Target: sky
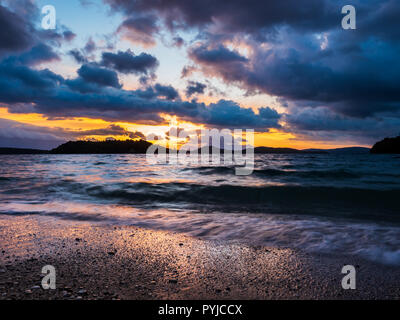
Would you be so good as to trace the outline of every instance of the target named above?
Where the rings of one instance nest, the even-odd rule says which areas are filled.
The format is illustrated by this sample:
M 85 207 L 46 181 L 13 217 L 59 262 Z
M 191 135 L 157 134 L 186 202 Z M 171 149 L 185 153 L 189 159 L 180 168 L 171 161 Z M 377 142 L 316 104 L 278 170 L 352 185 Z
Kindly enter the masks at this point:
M 400 135 L 400 30 L 399 26 L 400 2 L 396 0 L 289 0 L 285 1 L 195 0 L 0 0 L 0 147 L 24 147 L 50 149 L 68 140 L 117 138 L 122 139 L 140 139 L 152 134 L 167 138 L 171 119 L 175 126 L 189 131 L 204 128 L 255 129 L 255 146 L 307 148 L 328 148 L 352 146 L 368 146 L 385 137 Z M 356 29 L 342 29 L 342 7 L 349 4 L 356 8 Z M 56 30 L 45 30 L 42 26 L 42 7 L 52 5 L 56 10 Z

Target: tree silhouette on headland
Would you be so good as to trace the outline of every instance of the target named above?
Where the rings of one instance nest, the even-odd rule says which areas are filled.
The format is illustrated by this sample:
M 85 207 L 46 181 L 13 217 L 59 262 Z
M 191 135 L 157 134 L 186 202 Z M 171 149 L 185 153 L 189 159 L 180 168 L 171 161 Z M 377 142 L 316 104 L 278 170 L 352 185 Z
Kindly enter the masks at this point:
M 371 149 L 371 153 L 376 154 L 400 154 L 400 136 L 393 138 L 386 138 L 381 141 L 377 142 Z
M 105 141 L 70 141 L 61 145 L 54 149 L 49 152 L 55 154 L 127 154 L 125 153 L 134 154 L 144 154 L 152 143 L 142 140 L 134 141 L 136 140 L 127 140 L 123 141 L 115 140 L 109 140 Z

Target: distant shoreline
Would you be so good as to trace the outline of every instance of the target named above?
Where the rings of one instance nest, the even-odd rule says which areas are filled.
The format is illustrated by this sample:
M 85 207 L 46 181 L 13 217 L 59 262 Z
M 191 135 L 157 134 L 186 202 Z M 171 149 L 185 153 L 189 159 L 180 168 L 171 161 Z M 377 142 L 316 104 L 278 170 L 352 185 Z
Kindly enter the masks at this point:
M 84 141 L 70 141 L 61 145 L 54 149 L 50 150 L 43 150 L 23 148 L 0 148 L 0 155 L 27 154 L 145 154 L 148 147 L 152 145 L 151 143 L 143 140 L 136 141 L 132 140 L 128 140 L 124 141 L 102 141 L 98 142 Z M 260 146 L 262 147 L 254 147 L 254 154 L 366 154 L 370 152 L 370 148 L 360 147 L 350 147 L 330 149 L 303 149 L 266 147 Z M 201 153 L 210 148 L 204 147 L 198 150 Z M 223 153 L 224 149 L 212 148 L 218 152 Z

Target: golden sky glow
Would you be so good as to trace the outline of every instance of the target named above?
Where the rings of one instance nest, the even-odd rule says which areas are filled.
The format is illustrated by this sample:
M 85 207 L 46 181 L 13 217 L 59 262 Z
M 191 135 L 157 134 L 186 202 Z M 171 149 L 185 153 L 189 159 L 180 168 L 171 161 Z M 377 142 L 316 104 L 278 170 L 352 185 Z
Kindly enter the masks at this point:
M 152 133 L 165 138 L 165 133 L 169 131 L 170 125 L 146 125 L 124 122 L 109 122 L 101 119 L 79 118 L 53 119 L 49 119 L 39 114 L 21 114 L 9 113 L 4 106 L 0 110 L 0 118 L 10 120 L 16 121 L 20 123 L 42 127 L 51 128 L 62 128 L 65 130 L 78 131 L 98 129 L 106 128 L 112 124 L 118 125 L 127 130 L 133 132 L 138 131 L 147 135 Z M 310 141 L 304 140 L 291 133 L 286 132 L 276 129 L 271 129 L 270 132 L 255 134 L 255 146 L 284 147 L 288 147 L 300 149 L 311 148 L 332 148 L 348 146 L 352 144 L 339 144 L 329 143 L 322 141 Z M 196 130 L 204 128 L 204 125 L 180 121 L 176 117 L 172 117 L 167 115 L 163 115 L 164 119 L 174 125 L 182 129 L 189 130 Z M 104 139 L 110 136 L 85 136 L 84 138 L 89 138 Z M 125 139 L 128 137 L 120 136 L 112 136 L 117 139 Z

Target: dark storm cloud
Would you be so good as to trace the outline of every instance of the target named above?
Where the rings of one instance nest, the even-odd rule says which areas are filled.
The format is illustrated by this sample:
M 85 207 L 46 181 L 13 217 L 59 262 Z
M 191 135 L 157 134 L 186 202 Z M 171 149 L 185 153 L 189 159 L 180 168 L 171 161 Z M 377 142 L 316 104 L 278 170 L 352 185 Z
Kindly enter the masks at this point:
M 104 52 L 102 55 L 102 60 L 101 64 L 105 66 L 110 67 L 122 73 L 144 74 L 145 75 L 155 71 L 159 64 L 158 60 L 153 56 L 147 53 L 143 53 L 136 55 L 131 51 L 129 50 L 124 52 L 119 50 L 118 53 Z
M 47 62 L 56 60 L 60 60 L 58 54 L 54 52 L 52 48 L 46 44 L 40 43 L 32 48 L 30 51 L 26 52 L 19 56 L 18 60 L 21 64 L 30 65 L 28 66 L 39 64 L 43 62 Z
M 179 28 L 201 27 L 215 25 L 227 32 L 249 32 L 262 36 L 262 31 L 269 28 L 273 28 L 278 25 L 289 25 L 304 29 L 310 29 L 316 31 L 334 26 L 338 21 L 337 12 L 343 5 L 344 1 L 304 0 L 300 2 L 296 0 L 287 0 L 283 2 L 276 1 L 242 0 L 221 1 L 209 0 L 127 0 L 105 0 L 113 9 L 122 11 L 127 14 L 136 13 L 156 13 L 171 28 Z
M 218 46 L 214 48 L 210 48 L 204 45 L 197 47 L 193 48 L 190 52 L 190 56 L 195 60 L 201 63 L 210 64 L 223 64 L 233 62 L 247 62 L 247 59 L 239 54 L 238 52 L 234 51 L 228 49 L 222 45 L 218 45 Z
M 117 31 L 118 32 L 123 34 L 127 38 L 133 42 L 141 44 L 145 46 L 150 46 L 155 45 L 155 41 L 154 36 L 159 32 L 159 28 L 157 24 L 157 17 L 153 15 L 138 16 L 134 15 L 127 18 L 120 26 Z
M 264 132 L 273 127 L 278 127 L 279 114 L 266 107 L 267 113 L 262 109 L 259 114 L 255 114 L 251 109 L 244 109 L 232 101 L 221 101 L 209 106 L 195 101 L 187 102 L 180 99 L 177 91 L 172 86 L 157 84 L 144 90 L 123 90 L 120 86 L 116 72 L 94 64 L 84 64 L 78 71 L 78 77 L 74 79 L 66 79 L 48 70 L 37 70 L 18 64 L 17 59 L 0 62 L 0 103 L 6 104 L 10 112 L 35 113 L 40 113 L 53 118 L 78 117 L 84 117 L 99 118 L 111 121 L 128 121 L 152 124 L 159 124 L 165 121 L 160 117 L 160 113 L 175 115 L 185 120 L 208 125 L 237 128 L 254 128 Z
M 169 85 L 157 84 L 144 90 L 122 90 L 116 71 L 151 76 L 158 65 L 157 58 L 147 54 L 135 55 L 131 52 L 103 53 L 101 63 L 88 63 L 87 52 L 89 48 L 70 52 L 76 60 L 84 64 L 77 71 L 78 77 L 74 79 L 66 79 L 46 69 L 42 70 L 36 70 L 29 67 L 40 62 L 42 58 L 49 60 L 55 58 L 45 41 L 54 42 L 57 46 L 60 39 L 59 33 L 32 31 L 32 35 L 37 35 L 31 45 L 26 47 L 21 46 L 21 54 L 10 57 L 0 62 L 0 102 L 6 105 L 10 112 L 31 112 L 40 113 L 53 118 L 78 117 L 87 117 L 100 118 L 112 121 L 132 121 L 144 123 L 160 124 L 165 121 L 160 117 L 160 113 L 175 115 L 185 120 L 208 125 L 235 128 L 254 128 L 264 132 L 273 127 L 279 127 L 279 114 L 268 108 L 262 109 L 258 115 L 252 109 L 244 109 L 234 102 L 222 100 L 209 106 L 195 101 L 187 102 L 181 100 L 176 89 Z M 218 54 L 232 61 L 242 61 L 243 59 L 219 47 L 215 47 L 216 51 L 211 54 L 199 55 L 204 59 L 209 61 L 213 60 L 218 61 Z M 118 128 L 114 127 L 99 131 L 86 132 L 86 134 L 104 133 L 110 135 L 117 133 L 123 133 Z M 147 32 L 156 31 L 150 29 L 141 30 Z M 43 41 L 39 41 L 39 34 Z
M 178 98 L 179 98 L 179 94 L 177 90 L 171 86 L 162 85 L 158 83 L 153 87 L 151 86 L 146 87 L 144 90 L 137 90 L 135 91 L 138 96 L 142 98 L 149 99 L 153 99 L 159 97 L 163 98 L 167 100 L 174 100 Z
M 232 101 L 220 100 L 218 103 L 212 104 L 200 114 L 201 121 L 212 126 L 232 128 L 253 128 L 257 129 L 266 128 L 281 128 L 277 121 L 282 117 L 277 111 L 270 108 L 269 107 L 259 108 L 259 114 L 255 114 L 252 109 L 242 108 L 236 103 Z
M 85 63 L 87 62 L 87 58 L 82 54 L 82 52 L 76 49 L 73 49 L 68 52 L 75 60 L 76 62 L 80 64 Z
M 400 38 L 396 36 L 399 30 L 395 22 L 393 13 L 400 12 L 400 3 L 393 1 L 369 3 L 369 14 L 363 17 L 358 11 L 359 21 L 357 30 L 345 31 L 339 27 L 321 34 L 305 33 L 295 29 L 280 29 L 274 41 L 267 42 L 267 46 L 259 45 L 258 41 L 240 40 L 252 49 L 242 60 L 231 58 L 240 54 L 227 54 L 233 51 L 218 44 L 218 51 L 212 37 L 197 44 L 189 50 L 189 56 L 206 74 L 221 77 L 225 82 L 238 85 L 252 93 L 266 93 L 300 104 L 320 106 L 326 106 L 340 114 L 359 117 L 365 117 L 384 112 L 396 112 L 400 106 L 400 62 L 398 58 L 400 51 Z M 365 8 L 368 3 L 363 3 L 360 8 Z
M 117 73 L 114 71 L 106 68 L 100 67 L 94 64 L 85 64 L 77 71 L 80 77 L 87 82 L 96 84 L 102 86 L 107 86 L 116 88 L 120 88 L 122 86 L 119 82 Z
M 288 125 L 287 131 L 297 133 L 310 139 L 318 135 L 332 138 L 336 136 L 336 139 L 353 139 L 353 141 L 359 141 L 368 144 L 372 144 L 376 141 L 399 133 L 400 121 L 399 115 L 395 116 L 371 116 L 364 118 L 355 117 L 339 114 L 325 107 L 319 107 L 315 108 L 308 107 L 304 108 L 297 108 L 284 116 L 284 120 Z
M 156 92 L 159 97 L 163 97 L 168 100 L 173 100 L 179 97 L 179 94 L 176 89 L 169 85 L 165 86 L 166 85 L 156 84 L 155 87 L 154 86 Z
M 62 77 L 46 69 L 38 71 L 25 66 L 20 65 L 11 60 L 9 60 L 0 63 L 0 101 L 4 103 L 9 103 L 32 102 L 32 100 L 39 95 L 47 96 L 61 84 L 64 80 Z
M 322 107 L 312 108 L 303 108 L 295 110 L 292 113 L 285 116 L 285 120 L 293 127 L 300 130 L 315 131 L 362 131 L 375 126 L 376 119 L 370 118 L 366 120 L 358 118 L 343 115 L 339 115 L 327 108 Z
M 67 30 L 62 33 L 62 34 L 65 40 L 70 41 L 71 41 L 76 38 L 76 34 L 69 30 Z
M 159 29 L 156 23 L 157 19 L 155 16 L 140 16 L 138 17 L 131 17 L 126 20 L 122 23 L 122 26 L 134 31 L 152 36 L 154 33 L 158 32 Z
M 0 57 L 6 53 L 12 52 L 16 52 L 21 51 L 27 49 L 31 46 L 33 42 L 31 34 L 30 25 L 22 18 L 1 5 L 0 6 L 0 24 L 1 28 L 0 35 Z
M 101 90 L 101 86 L 95 83 L 88 82 L 79 76 L 78 78 L 65 80 L 65 84 L 73 91 L 75 91 L 79 92 L 83 94 L 88 93 L 99 93 Z
M 195 94 L 203 94 L 204 92 L 207 87 L 208 86 L 202 83 L 193 81 L 189 81 L 186 90 L 186 96 L 189 97 Z
M 195 64 L 190 70 L 202 70 L 206 75 L 216 76 L 228 83 L 240 86 L 250 94 L 266 93 L 297 107 L 288 111 L 300 113 L 303 108 L 307 111 L 307 119 L 312 119 L 313 109 L 318 119 L 326 118 L 327 122 L 317 121 L 313 124 L 326 123 L 324 127 L 316 127 L 295 117 L 288 118 L 294 128 L 311 131 L 315 133 L 331 127 L 334 132 L 346 132 L 355 128 L 366 135 L 373 135 L 375 130 L 382 133 L 385 127 L 394 130 L 394 119 L 399 119 L 400 99 L 400 32 L 398 21 L 400 13 L 400 2 L 395 0 L 343 1 L 329 0 L 289 1 L 255 1 L 171 0 L 106 0 L 114 10 L 118 10 L 126 14 L 157 14 L 160 23 L 164 23 L 174 34 L 176 29 L 192 29 L 198 31 L 197 38 L 198 42 L 188 50 L 189 56 Z M 348 3 L 354 5 L 357 12 L 357 30 L 343 30 L 341 26 L 341 8 Z M 250 49 L 245 56 L 236 51 L 223 45 L 226 41 L 246 46 Z M 187 77 L 189 69 L 184 69 L 182 75 Z M 374 120 L 378 124 L 370 126 Z
M 238 61 L 229 64 L 229 69 L 226 65 L 231 59 L 218 58 L 219 63 L 215 63 L 215 59 L 203 59 L 208 56 L 206 49 L 201 50 L 201 55 L 195 54 L 196 50 L 192 51 L 191 58 L 210 72 L 222 78 L 228 82 L 239 84 L 245 88 L 285 98 L 294 101 L 314 101 L 323 104 L 328 104 L 339 112 L 362 117 L 378 112 L 394 110 L 399 107 L 400 97 L 400 63 L 390 50 L 377 56 L 361 56 L 359 61 L 354 64 L 344 58 L 341 62 L 341 67 L 335 64 L 337 60 L 336 56 L 329 57 L 325 54 L 331 53 L 319 52 L 309 56 L 295 49 L 282 50 L 278 49 L 254 49 L 254 53 L 246 62 Z M 389 62 L 390 69 L 385 72 L 381 72 Z M 324 62 L 330 58 L 334 60 L 332 65 Z M 214 57 L 215 50 L 211 49 L 210 54 Z
M 71 41 L 76 35 L 65 26 L 61 26 L 55 30 L 49 30 L 37 29 L 35 26 L 40 23 L 40 11 L 34 1 L 22 0 L 6 0 L 0 6 L 0 58 L 10 55 L 20 54 L 33 48 L 36 50 L 30 54 L 32 55 L 36 54 L 35 61 L 45 61 L 49 58 L 55 58 L 49 46 L 54 46 L 59 47 L 64 42 Z M 44 58 L 39 58 L 42 53 Z M 48 57 L 51 53 L 52 57 Z
M 397 21 L 400 13 L 400 2 L 393 0 L 352 1 L 357 10 L 357 30 L 342 30 L 340 23 L 342 16 L 341 7 L 348 2 L 331 0 L 278 1 L 152 0 L 107 0 L 115 10 L 122 10 L 125 20 L 119 29 L 128 39 L 146 44 L 154 44 L 155 39 L 166 26 L 170 28 L 172 36 L 187 30 L 198 30 L 195 43 L 188 42 L 188 54 L 193 63 L 182 73 L 185 77 L 195 70 L 223 79 L 225 83 L 237 85 L 246 90 L 248 94 L 265 93 L 276 96 L 278 101 L 284 101 L 288 111 L 283 120 L 294 132 L 324 137 L 342 137 L 350 135 L 371 137 L 388 134 L 399 126 L 400 88 L 400 35 Z M 34 16 L 23 5 L 32 1 L 7 1 L 10 9 L 0 6 L 0 41 L 0 82 L 0 102 L 6 104 L 11 112 L 37 112 L 52 117 L 81 116 L 114 120 L 134 121 L 158 124 L 162 122 L 161 113 L 176 115 L 183 119 L 210 126 L 252 128 L 262 131 L 279 127 L 280 114 L 269 108 L 260 108 L 258 112 L 243 108 L 234 102 L 222 100 L 208 106 L 195 100 L 188 102 L 182 101 L 177 90 L 170 86 L 158 84 L 149 86 L 154 81 L 146 81 L 141 90 L 122 90 L 117 72 L 136 75 L 153 80 L 158 63 L 156 57 L 143 53 L 135 56 L 131 51 L 103 52 L 100 62 L 93 62 L 95 58 L 89 54 L 98 48 L 92 46 L 69 52 L 81 66 L 75 79 L 66 79 L 48 70 L 37 70 L 39 63 L 56 59 L 62 41 L 72 40 L 73 36 L 57 31 L 34 30 Z M 187 88 L 187 96 L 205 91 L 194 83 Z

